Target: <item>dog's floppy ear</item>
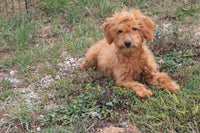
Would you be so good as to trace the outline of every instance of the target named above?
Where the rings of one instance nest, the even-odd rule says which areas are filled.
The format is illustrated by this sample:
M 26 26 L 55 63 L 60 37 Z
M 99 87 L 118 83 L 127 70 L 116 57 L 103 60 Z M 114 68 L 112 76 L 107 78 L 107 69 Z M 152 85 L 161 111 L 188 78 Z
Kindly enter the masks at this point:
M 111 26 L 112 26 L 111 22 L 106 22 L 101 26 L 103 27 L 105 36 L 108 43 L 111 44 L 112 43 L 114 38 L 113 38 L 111 30 Z
M 144 37 L 147 41 L 151 41 L 154 37 L 154 23 L 151 19 L 150 17 L 142 16 L 142 22 L 141 26 L 142 24 L 141 29 L 142 33 Z

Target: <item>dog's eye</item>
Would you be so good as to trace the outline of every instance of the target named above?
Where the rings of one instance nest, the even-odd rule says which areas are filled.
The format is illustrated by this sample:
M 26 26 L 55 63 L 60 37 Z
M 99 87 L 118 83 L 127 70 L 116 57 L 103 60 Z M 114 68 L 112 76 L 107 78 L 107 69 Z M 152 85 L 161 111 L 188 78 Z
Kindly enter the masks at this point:
M 122 33 L 123 31 L 122 30 L 118 30 L 118 33 Z
M 135 31 L 138 29 L 133 27 L 132 29 Z

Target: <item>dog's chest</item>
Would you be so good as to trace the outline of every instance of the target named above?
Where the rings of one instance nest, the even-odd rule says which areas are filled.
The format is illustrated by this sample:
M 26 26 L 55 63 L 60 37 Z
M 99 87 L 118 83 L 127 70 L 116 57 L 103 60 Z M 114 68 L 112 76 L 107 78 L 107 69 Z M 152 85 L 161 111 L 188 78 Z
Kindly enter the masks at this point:
M 122 61 L 124 62 L 119 62 L 119 64 L 117 64 L 118 70 L 121 71 L 121 75 L 127 75 L 129 77 L 134 77 L 132 78 L 137 79 L 139 78 L 141 73 L 142 73 L 142 67 L 140 61 L 136 59 L 135 60 L 133 59 L 127 60 L 129 59 Z

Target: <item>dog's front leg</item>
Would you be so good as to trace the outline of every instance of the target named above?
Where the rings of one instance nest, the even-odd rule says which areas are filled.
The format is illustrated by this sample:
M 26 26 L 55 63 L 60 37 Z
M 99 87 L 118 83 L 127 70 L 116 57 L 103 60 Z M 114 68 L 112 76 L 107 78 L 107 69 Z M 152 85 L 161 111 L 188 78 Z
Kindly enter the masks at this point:
M 134 91 L 135 91 L 136 95 L 141 98 L 148 98 L 146 97 L 151 96 L 154 94 L 150 91 L 152 90 L 145 89 L 148 88 L 144 85 L 140 83 L 135 81 L 130 81 L 132 80 L 128 81 L 117 80 L 116 82 L 118 86 L 123 87 L 125 87 Z
M 95 67 L 97 62 L 97 58 L 96 60 L 97 56 L 96 58 L 97 55 L 92 55 L 90 51 L 90 54 L 89 51 L 86 55 L 85 59 L 80 65 L 78 68 L 79 70 L 86 69 L 86 70 L 91 67 Z
M 101 47 L 101 43 L 98 43 L 90 47 L 85 55 L 85 59 L 81 64 L 79 67 L 80 70 L 85 69 L 87 69 L 91 67 L 96 67 L 97 63 L 97 58 Z
M 86 69 L 86 70 L 90 67 L 92 66 L 90 65 L 91 63 L 86 60 L 84 60 L 79 66 L 78 68 L 79 70 Z

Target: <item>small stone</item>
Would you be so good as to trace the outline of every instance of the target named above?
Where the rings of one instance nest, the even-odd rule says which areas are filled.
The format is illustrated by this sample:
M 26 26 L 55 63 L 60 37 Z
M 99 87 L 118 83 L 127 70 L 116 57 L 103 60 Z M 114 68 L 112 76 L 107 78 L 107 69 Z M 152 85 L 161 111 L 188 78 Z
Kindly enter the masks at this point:
M 16 70 L 14 71 L 10 71 L 10 75 L 13 76 L 15 75 L 17 71 Z
M 7 80 L 12 83 L 17 84 L 21 81 L 18 80 L 13 78 L 5 78 L 5 80 Z
M 58 80 L 60 79 L 60 76 L 58 75 L 54 78 Z

